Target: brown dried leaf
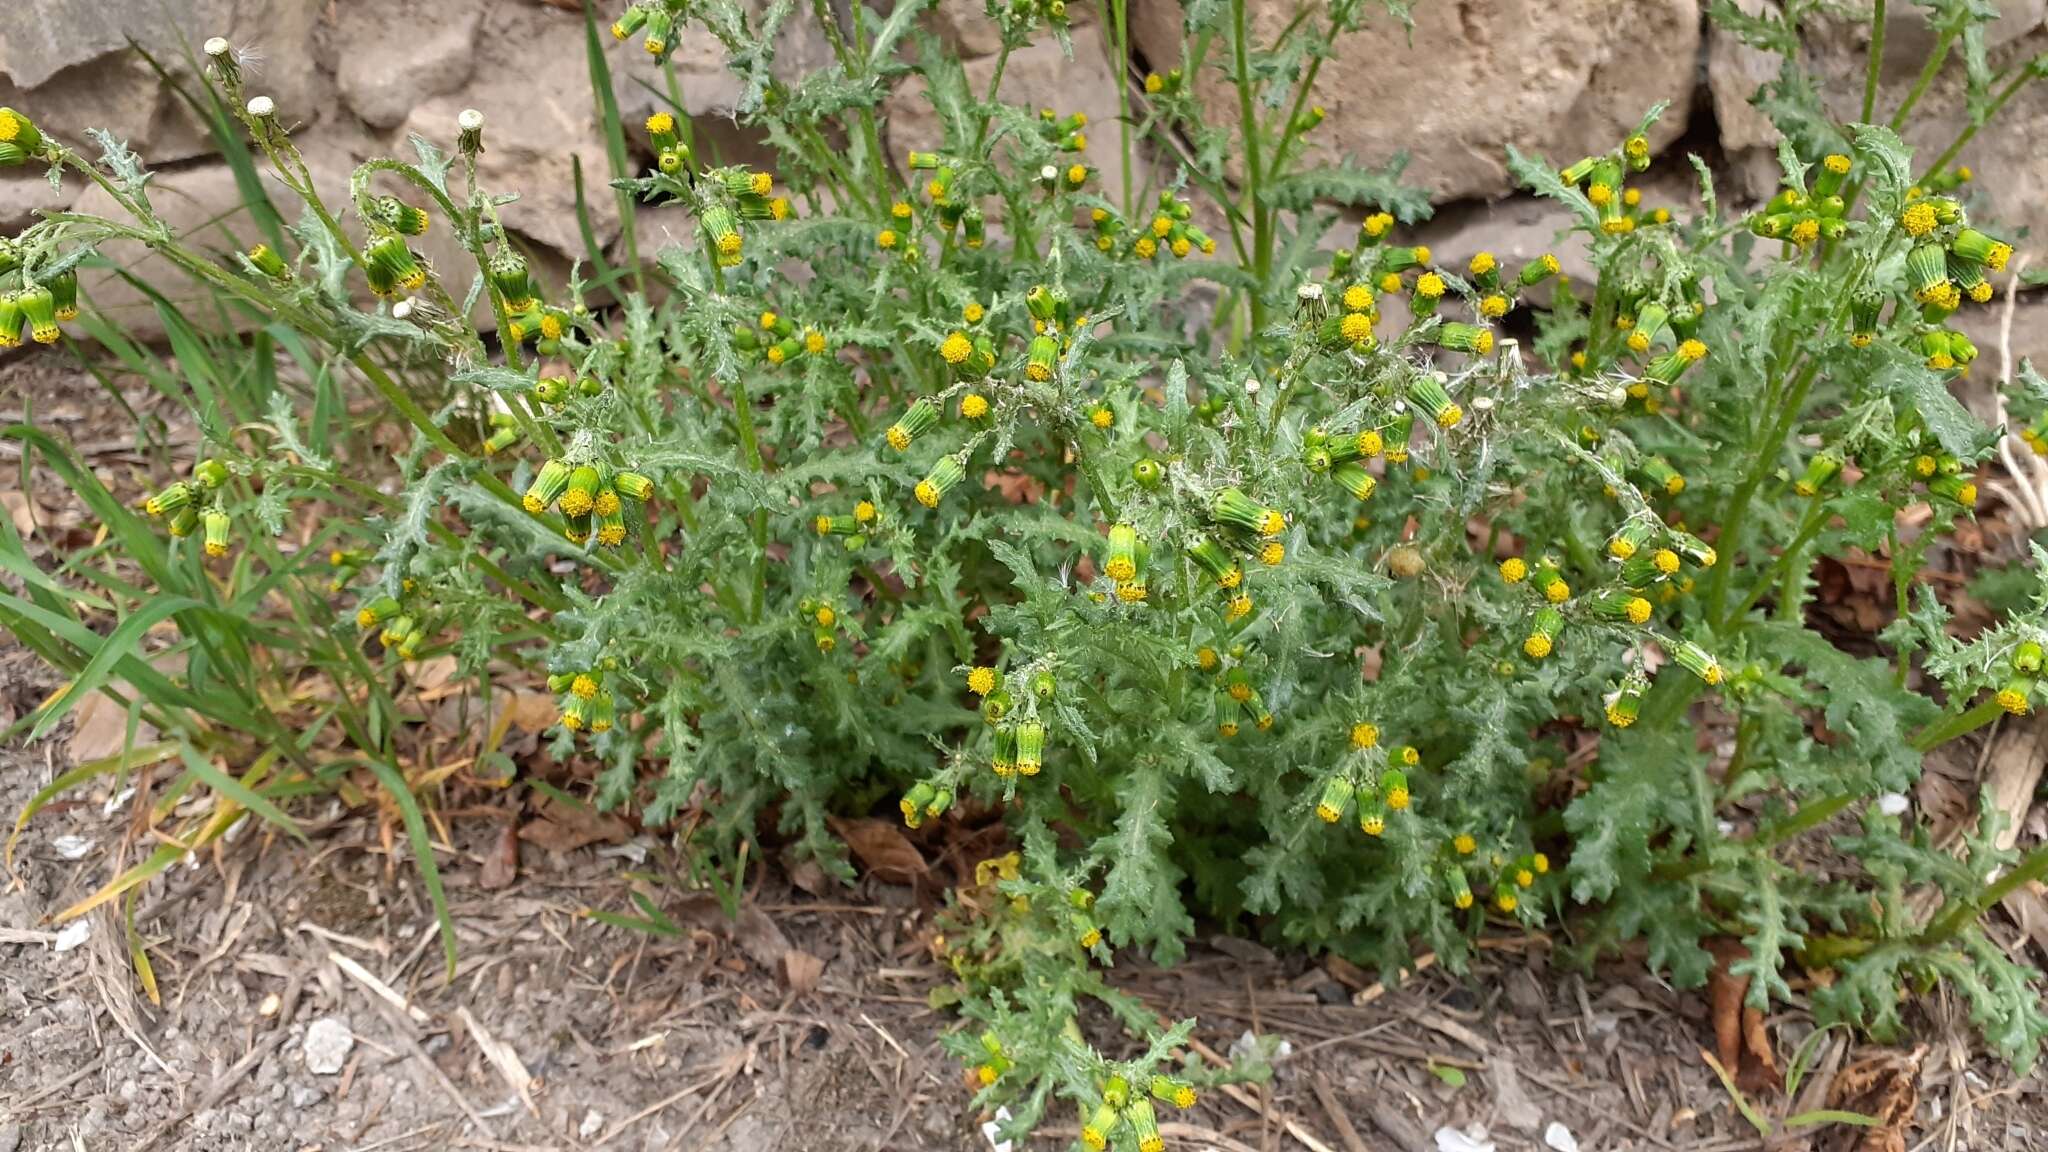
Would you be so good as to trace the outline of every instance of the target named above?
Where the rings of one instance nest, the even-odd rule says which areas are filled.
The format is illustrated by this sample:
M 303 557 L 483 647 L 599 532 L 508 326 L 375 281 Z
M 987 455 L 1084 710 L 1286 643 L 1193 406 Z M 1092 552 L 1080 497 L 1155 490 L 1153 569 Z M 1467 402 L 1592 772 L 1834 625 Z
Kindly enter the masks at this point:
M 35 510 L 26 493 L 10 489 L 0 492 L 0 505 L 4 507 L 13 523 L 16 532 L 25 540 L 34 535 L 37 525 Z
M 517 877 L 520 830 L 515 823 L 507 821 L 500 830 L 484 860 L 480 870 L 479 885 L 485 890 L 492 891 L 509 887 Z
M 517 832 L 518 838 L 535 844 L 553 853 L 566 853 L 597 842 L 623 843 L 630 837 L 631 829 L 622 819 L 588 807 L 560 802 L 551 798 L 546 801 L 540 818 L 530 821 Z
M 1836 1078 L 1829 1092 L 1828 1108 L 1870 1116 L 1877 1122 L 1868 1128 L 1838 1127 L 1829 1130 L 1821 1152 L 1905 1152 L 1917 1102 L 1917 1083 L 1926 1049 L 1924 1045 L 1908 1053 L 1885 1050 L 1849 1065 Z
M 912 883 L 926 874 L 930 868 L 920 853 L 893 823 L 878 819 L 833 820 L 831 827 L 847 844 L 869 874 L 882 881 L 893 883 Z
M 1740 940 L 1721 936 L 1706 942 L 1717 963 L 1709 978 L 1710 1015 L 1714 1029 L 1718 1059 L 1742 1090 L 1755 1096 L 1781 1093 L 1784 1079 L 1777 1068 L 1762 1012 L 1746 1006 L 1744 1001 L 1749 984 L 1748 976 L 1736 976 L 1730 969 L 1734 962 L 1748 958 L 1748 949 Z
M 79 702 L 72 714 L 73 730 L 65 751 L 73 766 L 117 755 L 122 750 L 127 731 L 127 709 L 104 693 L 96 692 Z M 154 741 L 157 733 L 153 726 L 138 719 L 135 741 L 137 747 Z
M 824 961 L 802 950 L 791 949 L 783 955 L 783 973 L 790 990 L 797 995 L 807 995 L 816 990 L 825 966 Z

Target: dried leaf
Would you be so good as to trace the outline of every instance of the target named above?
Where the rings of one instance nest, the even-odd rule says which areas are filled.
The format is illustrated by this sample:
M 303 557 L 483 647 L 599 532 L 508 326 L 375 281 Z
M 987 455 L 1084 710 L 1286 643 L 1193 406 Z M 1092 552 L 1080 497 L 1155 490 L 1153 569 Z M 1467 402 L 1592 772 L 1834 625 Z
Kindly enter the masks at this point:
M 113 756 L 121 752 L 127 729 L 127 709 L 107 695 L 96 692 L 80 702 L 72 714 L 73 730 L 65 752 L 71 764 L 76 765 Z M 135 742 L 137 747 L 154 741 L 158 732 L 146 722 L 138 721 Z
M 518 838 L 535 844 L 551 852 L 566 853 L 597 842 L 624 843 L 631 835 L 629 826 L 619 818 L 588 807 L 560 802 L 549 798 L 541 817 L 529 822 L 518 831 Z
M 885 882 L 910 883 L 925 875 L 930 868 L 919 852 L 893 823 L 878 819 L 834 820 L 832 829 L 843 839 L 871 876 Z
M 1783 1079 L 1779 1073 L 1761 1012 L 1744 1004 L 1750 977 L 1731 973 L 1731 964 L 1748 958 L 1748 950 L 1740 940 L 1719 936 L 1706 942 L 1717 962 L 1709 977 L 1710 1014 L 1715 1033 L 1717 1057 L 1743 1091 L 1756 1095 L 1773 1094 L 1782 1091 Z
M 484 860 L 480 871 L 479 884 L 482 889 L 492 891 L 503 889 L 514 883 L 517 877 L 520 830 L 515 822 L 507 822 L 500 830 Z
M 1838 1127 L 1828 1131 L 1828 1138 L 1821 1146 L 1823 1152 L 1905 1152 L 1917 1104 L 1917 1083 L 1926 1049 L 1923 1045 L 1909 1053 L 1883 1051 L 1850 1064 L 1836 1077 L 1828 1096 L 1828 1108 L 1872 1117 L 1876 1123 L 1868 1128 Z
M 783 955 L 783 973 L 788 986 L 795 995 L 807 995 L 816 990 L 825 966 L 824 961 L 802 950 L 792 949 Z

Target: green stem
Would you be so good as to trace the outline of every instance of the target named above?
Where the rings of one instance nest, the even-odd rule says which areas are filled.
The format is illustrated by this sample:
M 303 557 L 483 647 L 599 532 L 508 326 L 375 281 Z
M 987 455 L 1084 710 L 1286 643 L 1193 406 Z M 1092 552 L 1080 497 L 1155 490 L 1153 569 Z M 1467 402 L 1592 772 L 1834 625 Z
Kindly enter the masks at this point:
M 2018 72 L 1994 98 L 1981 119 L 1974 119 L 1961 131 L 1957 137 L 1932 163 L 1923 180 L 1942 173 L 1984 125 L 1992 120 L 2003 108 L 2034 76 L 2034 69 L 2029 65 L 2022 65 Z
M 1954 39 L 1954 33 L 1943 31 L 1910 92 L 1888 123 L 1895 132 L 1899 129 L 1928 88 L 1944 63 Z
M 1128 35 L 1128 0 L 1111 0 L 1113 20 L 1113 47 L 1116 54 L 1113 71 L 1116 81 L 1119 111 L 1119 127 L 1122 170 L 1121 211 L 1127 221 L 1132 214 L 1132 194 L 1135 175 L 1132 139 L 1129 85 L 1130 59 Z
M 1923 753 L 1993 722 L 2005 713 L 1994 696 L 1963 712 L 1933 722 L 1910 739 L 1909 744 L 1915 751 Z
M 1253 84 L 1249 62 L 1249 36 L 1246 0 L 1231 0 L 1234 71 L 1233 79 L 1237 89 L 1246 178 L 1246 198 L 1253 226 L 1252 256 L 1255 283 L 1249 298 L 1252 337 L 1264 326 L 1265 314 L 1264 296 L 1271 263 L 1271 220 L 1263 204 L 1260 127 L 1253 106 Z
M 1937 945 L 1946 941 L 1980 917 L 1985 911 L 2011 893 L 2048 875 L 2048 845 L 2036 846 L 2018 865 L 1996 881 L 1983 887 L 1974 899 L 1954 904 L 1919 934 L 1916 943 L 1923 947 Z
M 1874 0 L 1873 23 L 1866 68 L 1865 84 L 1861 106 L 1860 122 L 1869 123 L 1874 112 L 1885 45 L 1887 14 L 1887 0 Z

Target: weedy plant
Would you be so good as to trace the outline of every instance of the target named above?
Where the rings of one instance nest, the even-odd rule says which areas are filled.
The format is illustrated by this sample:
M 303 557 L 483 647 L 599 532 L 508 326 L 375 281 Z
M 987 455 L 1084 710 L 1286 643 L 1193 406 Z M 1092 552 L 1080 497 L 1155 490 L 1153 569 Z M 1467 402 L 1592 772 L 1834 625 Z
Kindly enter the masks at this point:
M 775 171 L 719 163 L 698 150 L 679 106 L 645 122 L 653 166 L 630 172 L 595 26 L 588 41 L 624 213 L 659 212 L 688 243 L 544 285 L 506 228 L 520 208 L 477 183 L 485 119 L 465 112 L 451 144 L 361 166 L 340 206 L 322 199 L 271 101 L 250 90 L 229 44 L 206 45 L 223 147 L 250 145 L 304 208 L 287 230 L 246 164 L 268 238 L 225 257 L 184 244 L 154 214 L 140 161 L 105 135 L 95 161 L 0 110 L 0 159 L 100 183 L 129 219 L 50 215 L 1 247 L 0 338 L 54 341 L 76 295 L 74 267 L 104 241 L 140 238 L 260 328 L 258 343 L 170 328 L 195 354 L 163 386 L 190 402 L 207 442 L 191 470 L 128 510 L 38 431 L 10 430 L 93 505 L 108 542 L 43 573 L 9 535 L 7 625 L 74 679 L 28 722 L 45 733 L 83 696 L 118 683 L 163 742 L 69 774 L 36 800 L 151 757 L 184 767 L 171 798 L 212 790 L 216 802 L 169 839 L 171 857 L 314 790 L 393 806 L 435 891 L 425 803 L 446 773 L 401 762 L 408 667 L 447 654 L 466 678 L 538 672 L 560 699 L 553 753 L 596 765 L 596 798 L 662 827 L 692 811 L 693 851 L 716 875 L 770 829 L 844 870 L 827 816 L 895 802 L 910 827 L 999 811 L 1018 844 L 955 894 L 935 949 L 957 975 L 958 1049 L 980 1096 L 1027 1130 L 1056 1105 L 1078 1116 L 1085 1145 L 1160 1148 L 1158 1108 L 1186 1106 L 1208 1074 L 1178 1062 L 1183 1036 L 1104 981 L 1115 947 L 1175 960 L 1199 916 L 1398 970 L 1422 947 L 1458 967 L 1483 931 L 1543 927 L 1582 958 L 1644 938 L 1650 965 L 1686 986 L 1708 977 L 1707 937 L 1740 937 L 1751 1003 L 1793 1000 L 1787 965 L 1832 972 L 1811 1000 L 1819 1017 L 1898 1031 L 1902 989 L 1947 982 L 2000 1053 L 2025 1066 L 2048 1028 L 2036 987 L 1980 930 L 1979 913 L 2048 864 L 1996 851 L 1989 823 L 1953 853 L 1882 797 L 1909 788 L 1927 751 L 2034 704 L 2048 597 L 1967 638 L 1912 580 L 1925 553 L 1976 506 L 1978 469 L 1997 440 L 1948 391 L 1978 353 L 1949 317 L 1989 300 L 2013 250 L 1976 207 L 1956 150 L 2045 63 L 1991 71 L 1972 0 L 1929 3 L 1940 51 L 1966 60 L 1972 127 L 1923 170 L 1897 137 L 1938 62 L 1881 124 L 1875 58 L 1858 123 L 1830 119 L 1796 59 L 1807 2 L 1724 22 L 1786 65 L 1760 101 L 1784 130 L 1782 190 L 1754 214 L 1727 213 L 1699 159 L 1696 205 L 1649 205 L 1630 182 L 1654 163 L 1643 126 L 1596 157 L 1509 157 L 1521 182 L 1567 208 L 1592 277 L 1566 281 L 1555 257 L 1446 267 L 1401 232 L 1429 210 L 1398 172 L 1312 166 L 1313 80 L 1346 32 L 1405 12 L 1343 0 L 1306 9 L 1273 44 L 1254 39 L 1242 0 L 1187 5 L 1184 55 L 1125 91 L 1116 124 L 997 100 L 1004 62 L 1036 36 L 1067 40 L 1063 0 L 992 2 L 1002 53 L 984 91 L 917 21 L 925 5 L 812 11 L 836 58 L 811 76 L 778 78 L 770 46 L 793 6 L 640 0 L 609 29 L 664 61 L 685 35 L 719 40 L 745 86 L 740 116 L 776 147 Z M 1864 656 L 1834 646 L 1803 619 L 1813 560 L 1854 547 L 1890 557 L 1900 616 Z M 914 73 L 937 115 L 933 150 L 883 154 L 879 98 Z M 362 450 L 343 386 L 364 386 L 411 440 L 393 461 Z M 263 357 L 286 349 L 312 384 L 206 373 L 205 339 Z M 1105 188 L 1091 159 L 1107 142 L 1152 157 L 1150 182 Z M 291 549 L 271 537 L 306 503 L 363 509 Z M 411 245 L 429 227 L 451 230 L 472 266 L 432 267 Z M 1099 1002 L 1135 1039 L 1106 1056 L 1079 1026 Z M 184 668 L 164 673 L 136 647 L 158 625 L 175 627 Z M 2048 386 L 2029 370 L 2005 385 L 2023 413 L 2048 407 Z M 1236 118 L 1209 119 L 1203 93 L 1235 93 Z M 133 896 L 155 857 L 94 897 Z M 1916 921 L 1906 893 L 1938 889 L 1940 911 Z M 1725 734 L 1732 756 L 1701 749 L 1701 727 Z M 1103 15 L 1127 59 L 1123 4 Z M 289 706 L 317 709 L 309 729 L 276 719 Z

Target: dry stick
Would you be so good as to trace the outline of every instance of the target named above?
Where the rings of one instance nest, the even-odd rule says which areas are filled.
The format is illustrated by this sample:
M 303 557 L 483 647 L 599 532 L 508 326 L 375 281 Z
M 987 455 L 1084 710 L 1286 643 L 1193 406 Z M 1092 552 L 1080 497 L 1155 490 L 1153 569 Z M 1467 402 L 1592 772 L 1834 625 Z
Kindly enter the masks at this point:
M 1367 1146 L 1360 1137 L 1336 1098 L 1325 1076 L 1318 1072 L 1311 1079 L 1311 1088 L 1324 1111 L 1338 1131 L 1339 1135 L 1349 1152 L 1369 1152 Z
M 1262 1107 L 1256 1099 L 1236 1085 L 1225 1083 L 1216 1086 L 1222 1093 L 1254 1113 L 1273 1123 L 1280 1125 L 1286 1133 L 1312 1152 L 1335 1152 L 1331 1148 L 1276 1108 Z M 1198 1053 L 1217 1067 L 1229 1068 L 1231 1063 L 1197 1038 L 1189 1037 L 1188 1044 Z

